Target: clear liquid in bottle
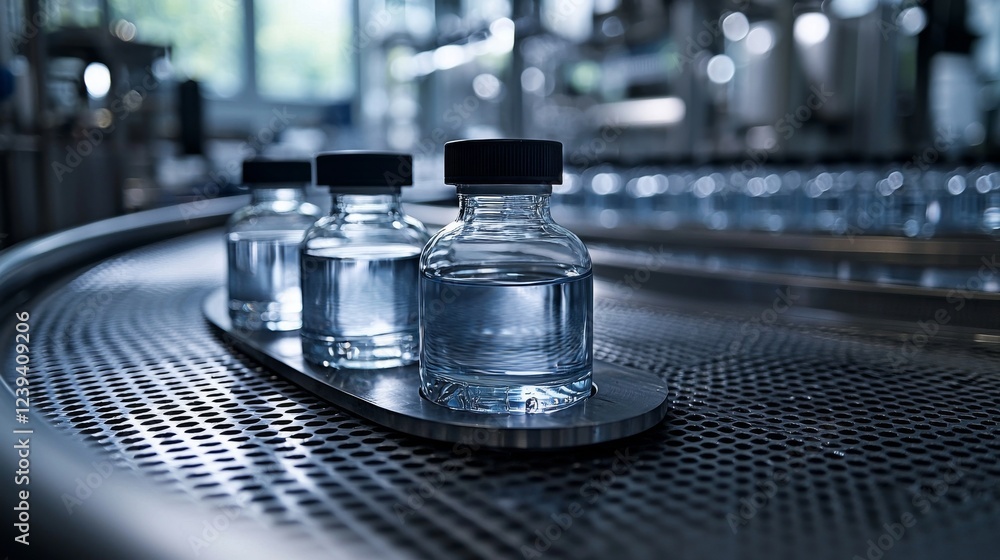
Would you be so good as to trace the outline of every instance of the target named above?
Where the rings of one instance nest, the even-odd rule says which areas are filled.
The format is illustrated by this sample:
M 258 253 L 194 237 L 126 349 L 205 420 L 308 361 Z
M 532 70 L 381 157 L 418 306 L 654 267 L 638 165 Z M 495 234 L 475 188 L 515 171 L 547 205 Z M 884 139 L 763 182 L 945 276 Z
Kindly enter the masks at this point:
M 236 328 L 255 330 L 295 330 L 301 325 L 302 302 L 299 281 L 299 245 L 303 232 L 299 230 L 285 231 L 254 231 L 232 232 L 227 237 L 230 318 Z
M 453 408 L 486 412 L 527 413 L 560 410 L 590 395 L 591 387 L 593 321 L 592 274 L 568 275 L 566 268 L 555 265 L 507 263 L 481 270 L 474 268 L 440 270 L 434 276 L 426 274 L 421 278 L 421 303 L 423 318 L 423 391 L 431 400 Z
M 420 247 L 405 244 L 363 245 L 348 244 L 341 246 L 313 249 L 303 254 L 301 267 L 303 298 L 306 304 L 301 334 L 304 357 L 310 362 L 330 367 L 375 368 L 396 367 L 416 361 L 419 349 L 417 280 Z

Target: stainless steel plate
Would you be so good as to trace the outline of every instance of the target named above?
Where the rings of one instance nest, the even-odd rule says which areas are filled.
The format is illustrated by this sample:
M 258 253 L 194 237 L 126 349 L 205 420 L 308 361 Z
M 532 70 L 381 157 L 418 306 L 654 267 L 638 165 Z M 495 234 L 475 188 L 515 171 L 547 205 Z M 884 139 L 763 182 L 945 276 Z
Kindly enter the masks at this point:
M 205 299 L 203 309 L 205 316 L 232 343 L 263 362 L 282 376 L 338 406 L 381 425 L 409 434 L 444 441 L 466 443 L 499 448 L 540 449 L 580 446 L 616 440 L 639 433 L 655 425 L 665 417 L 668 409 L 666 389 L 657 376 L 621 366 L 595 361 L 593 377 L 597 390 L 583 403 L 549 414 L 517 415 L 490 415 L 451 410 L 423 399 L 419 393 L 419 378 L 416 366 L 374 370 L 330 370 L 313 367 L 303 360 L 298 333 L 243 332 L 232 327 L 228 314 L 225 288 L 218 288 Z

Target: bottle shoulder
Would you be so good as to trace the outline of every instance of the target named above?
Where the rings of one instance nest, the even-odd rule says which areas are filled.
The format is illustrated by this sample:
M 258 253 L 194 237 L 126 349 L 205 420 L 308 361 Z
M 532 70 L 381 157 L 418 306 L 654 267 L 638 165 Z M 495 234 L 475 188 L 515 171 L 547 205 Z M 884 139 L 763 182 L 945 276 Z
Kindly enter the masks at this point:
M 430 234 L 422 223 L 406 215 L 401 215 L 391 220 L 377 221 L 353 220 L 351 216 L 339 215 L 330 215 L 319 219 L 306 232 L 304 238 L 306 249 L 355 244 L 361 245 L 404 244 L 422 248 L 430 238 Z
M 431 238 L 424 250 L 421 261 L 422 269 L 438 269 L 459 266 L 463 267 L 508 264 L 512 266 L 529 265 L 558 265 L 567 269 L 569 275 L 588 273 L 592 267 L 591 257 L 584 242 L 571 231 L 552 221 L 530 224 L 507 224 L 500 227 L 485 226 L 459 220 L 448 225 Z
M 236 211 L 229 219 L 227 223 L 227 231 L 231 232 L 273 230 L 304 230 L 311 226 L 322 214 L 321 210 L 316 206 L 308 202 L 298 203 L 291 203 L 283 200 L 284 204 L 264 203 L 248 205 Z

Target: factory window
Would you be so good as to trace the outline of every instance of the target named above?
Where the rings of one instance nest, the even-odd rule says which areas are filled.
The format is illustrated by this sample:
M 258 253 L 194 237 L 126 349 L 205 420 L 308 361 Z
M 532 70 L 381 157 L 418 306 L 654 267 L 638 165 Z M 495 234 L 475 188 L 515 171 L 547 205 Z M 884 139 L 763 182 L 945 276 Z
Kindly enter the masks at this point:
M 172 62 L 178 77 L 189 77 L 204 82 L 208 94 L 220 97 L 232 97 L 243 89 L 245 79 L 243 46 L 244 18 L 243 3 L 239 0 L 218 0 L 211 2 L 196 0 L 110 0 L 113 33 L 123 40 L 134 40 L 172 46 Z
M 196 0 L 110 0 L 113 33 L 123 39 L 172 45 L 172 63 L 179 78 L 194 78 L 204 83 L 208 94 L 214 97 L 321 103 L 348 100 L 355 91 L 355 52 L 353 38 L 353 3 L 349 0 L 300 0 L 293 2 L 270 0 L 217 0 L 209 3 Z M 247 84 L 246 68 L 254 68 L 256 75 L 255 84 Z M 252 25 L 246 18 L 248 1 L 253 14 Z M 247 33 L 253 33 L 252 50 L 245 38 Z
M 352 1 L 304 0 L 293 2 L 273 0 L 254 0 L 256 73 L 257 91 L 262 97 L 285 101 L 341 101 L 349 98 L 354 92 L 355 79 L 354 75 L 355 53 L 352 39 L 353 17 Z

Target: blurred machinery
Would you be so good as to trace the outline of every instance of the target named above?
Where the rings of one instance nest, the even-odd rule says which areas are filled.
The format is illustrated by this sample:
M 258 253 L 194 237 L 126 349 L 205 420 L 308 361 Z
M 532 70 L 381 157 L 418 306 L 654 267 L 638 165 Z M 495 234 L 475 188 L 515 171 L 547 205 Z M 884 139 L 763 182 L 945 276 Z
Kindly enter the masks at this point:
M 664 2 L 617 0 L 578 2 L 551 1 L 506 3 L 392 2 L 366 4 L 362 18 L 368 24 L 368 88 L 380 93 L 368 100 L 368 126 L 385 133 L 386 144 L 412 150 L 439 128 L 448 137 L 500 134 L 559 138 L 567 144 L 567 158 L 581 163 L 611 161 L 771 162 L 906 160 L 937 143 L 938 160 L 997 156 L 997 85 L 1000 74 L 996 3 L 978 1 L 890 2 L 842 0 L 823 2 L 760 1 Z
M 575 168 L 559 192 L 566 204 L 604 211 L 601 223 L 614 228 L 633 212 L 651 228 L 696 228 L 919 237 L 994 234 L 998 229 L 1000 175 L 983 161 L 995 161 L 999 153 L 1000 58 L 1000 5 L 978 1 L 892 2 L 833 0 L 824 3 L 772 1 L 661 2 L 618 0 L 581 2 L 552 1 L 503 3 L 393 2 L 365 4 L 365 50 L 366 88 L 374 93 L 361 99 L 366 130 L 385 134 L 374 141 L 426 156 L 429 179 L 441 164 L 434 157 L 444 139 L 513 135 L 563 140 L 567 164 Z
M 1000 177 L 990 165 L 1000 154 L 1000 4 L 986 0 L 936 0 L 932 2 L 861 0 L 794 1 L 788 0 L 499 0 L 489 1 L 382 0 L 356 3 L 351 43 L 341 50 L 356 59 L 358 86 L 350 110 L 336 119 L 336 134 L 315 119 L 299 124 L 317 127 L 309 149 L 388 148 L 415 153 L 420 184 L 440 186 L 442 144 L 450 139 L 497 136 L 541 137 L 562 140 L 570 172 L 559 194 L 566 206 L 595 209 L 605 227 L 638 221 L 654 229 L 752 230 L 773 233 L 865 234 L 924 238 L 991 234 L 1000 229 Z M 182 163 L 173 154 L 211 150 L 211 142 L 252 132 L 255 106 L 208 100 L 205 110 L 233 112 L 247 130 L 200 128 L 200 95 L 194 84 L 175 95 L 168 48 L 138 43 L 133 22 L 110 19 L 108 4 L 96 2 L 96 16 L 55 22 L 48 2 L 10 2 L 0 24 L 15 39 L 0 46 L 0 61 L 12 73 L 15 90 L 0 109 L 4 179 L 2 229 L 12 240 L 159 203 L 159 189 Z M 195 171 L 210 177 L 228 164 L 215 156 Z M 176 119 L 179 105 L 196 108 Z
M 2 143 L 2 228 L 15 241 L 39 234 L 107 218 L 147 206 L 145 196 L 156 191 L 153 182 L 154 143 L 163 133 L 163 124 L 171 107 L 167 66 L 168 48 L 133 41 L 134 31 L 127 26 L 112 27 L 105 17 L 98 26 L 54 25 L 52 13 L 39 1 L 9 3 L 0 24 L 12 39 L 3 44 L 2 64 L 11 70 L 16 88 L 10 100 L 4 104 L 0 124 Z
M 1000 264 L 1000 1 L 988 0 L 397 0 L 271 2 L 271 14 L 294 4 L 301 20 L 322 6 L 353 7 L 336 71 L 357 81 L 344 98 L 271 103 L 251 95 L 226 97 L 203 76 L 179 77 L 174 46 L 141 44 L 141 24 L 108 13 L 115 1 L 10 0 L 0 10 L 0 306 L 7 317 L 30 309 L 33 460 L 32 515 L 41 547 L 112 551 L 107 557 L 453 557 L 690 558 L 882 558 L 984 558 L 997 551 Z M 212 334 L 202 315 L 201 303 L 225 278 L 221 225 L 245 201 L 231 197 L 239 162 L 248 155 L 308 156 L 321 149 L 384 148 L 413 152 L 416 181 L 406 212 L 437 228 L 454 219 L 454 190 L 441 185 L 444 141 L 487 136 L 543 137 L 563 141 L 567 172 L 554 193 L 553 217 L 586 240 L 595 267 L 595 358 L 661 377 L 669 385 L 670 418 L 622 447 L 585 448 L 541 455 L 439 445 L 366 422 L 271 374 L 260 362 Z M 150 0 L 150 4 L 212 8 L 216 23 L 239 18 L 245 26 L 240 48 L 253 55 L 257 0 Z M 114 466 L 75 516 L 65 498 L 102 464 Z M 140 208 L 187 200 L 196 202 L 120 216 L 33 241 L 28 237 Z M 14 398 L 15 344 L 0 348 L 3 380 Z M 296 116 L 294 125 L 260 128 L 283 106 Z M 258 70 L 251 55 L 242 61 L 249 89 Z M 615 470 L 621 455 L 637 458 L 634 469 Z M 0 334 L 13 341 L 15 322 L 7 322 Z

